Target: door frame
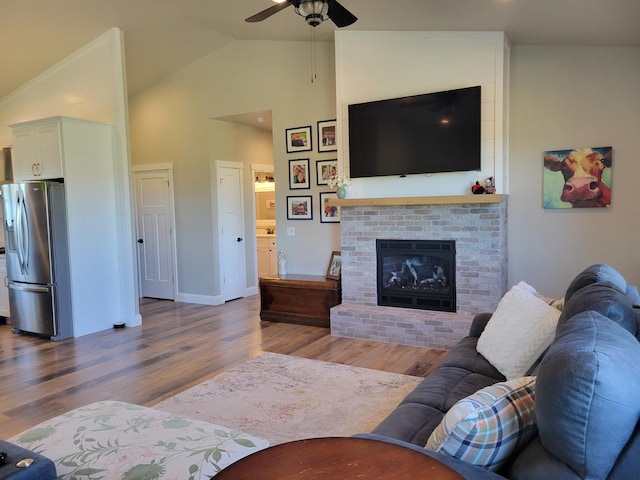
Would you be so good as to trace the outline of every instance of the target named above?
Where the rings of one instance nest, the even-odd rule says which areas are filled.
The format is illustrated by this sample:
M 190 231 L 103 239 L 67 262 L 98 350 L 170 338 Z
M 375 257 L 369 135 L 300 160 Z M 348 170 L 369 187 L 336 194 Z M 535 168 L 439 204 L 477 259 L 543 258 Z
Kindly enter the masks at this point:
M 177 265 L 177 259 L 176 230 L 175 223 L 176 219 L 175 210 L 174 181 L 173 175 L 174 171 L 173 163 L 163 163 L 159 164 L 154 164 L 138 165 L 132 166 L 134 189 L 134 207 L 135 231 L 136 239 L 141 238 L 139 234 L 137 203 L 137 190 L 136 173 L 143 172 L 165 172 L 169 177 L 170 186 L 169 191 L 169 197 L 171 216 L 171 229 L 174 235 L 171 235 L 173 274 L 173 287 L 174 301 L 178 300 L 179 285 Z M 136 255 L 136 264 L 138 275 L 138 297 L 142 299 L 142 290 L 140 266 L 139 249 L 135 247 Z

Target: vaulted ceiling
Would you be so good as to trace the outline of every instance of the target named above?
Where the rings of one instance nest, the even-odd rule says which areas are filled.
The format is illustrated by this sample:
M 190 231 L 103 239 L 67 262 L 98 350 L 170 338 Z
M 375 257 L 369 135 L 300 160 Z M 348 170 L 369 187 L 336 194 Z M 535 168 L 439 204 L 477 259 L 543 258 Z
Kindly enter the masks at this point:
M 129 93 L 134 93 L 178 69 L 234 40 L 309 40 L 310 29 L 291 7 L 260 23 L 245 23 L 244 19 L 272 5 L 270 0 L 3 0 L 0 5 L 0 98 L 4 96 L 111 28 L 118 27 L 124 30 Z M 359 20 L 347 30 L 426 30 L 505 31 L 512 44 L 630 46 L 640 46 L 640 0 L 340 0 Z M 317 41 L 332 41 L 335 27 L 331 22 L 324 22 L 315 29 Z

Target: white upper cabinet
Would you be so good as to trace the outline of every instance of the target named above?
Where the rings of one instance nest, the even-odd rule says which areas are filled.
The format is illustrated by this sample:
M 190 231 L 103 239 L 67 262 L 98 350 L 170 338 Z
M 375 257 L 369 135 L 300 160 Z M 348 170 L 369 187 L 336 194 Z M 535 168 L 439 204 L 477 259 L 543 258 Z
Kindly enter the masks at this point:
M 14 137 L 14 154 L 13 163 L 15 180 L 32 180 L 62 178 L 64 174 L 63 167 L 63 157 L 62 128 L 60 119 L 52 119 L 43 121 L 29 122 L 12 126 Z

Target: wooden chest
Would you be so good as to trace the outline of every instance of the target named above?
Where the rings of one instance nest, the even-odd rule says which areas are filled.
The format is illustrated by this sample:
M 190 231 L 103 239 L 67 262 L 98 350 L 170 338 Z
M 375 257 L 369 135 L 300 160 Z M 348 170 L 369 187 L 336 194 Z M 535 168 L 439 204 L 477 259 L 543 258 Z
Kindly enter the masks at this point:
M 288 274 L 282 278 L 278 276 L 260 277 L 259 282 L 261 301 L 261 310 L 260 315 L 262 320 L 275 321 L 329 327 L 330 323 L 330 308 L 341 303 L 341 290 L 339 281 L 328 279 L 322 276 Z

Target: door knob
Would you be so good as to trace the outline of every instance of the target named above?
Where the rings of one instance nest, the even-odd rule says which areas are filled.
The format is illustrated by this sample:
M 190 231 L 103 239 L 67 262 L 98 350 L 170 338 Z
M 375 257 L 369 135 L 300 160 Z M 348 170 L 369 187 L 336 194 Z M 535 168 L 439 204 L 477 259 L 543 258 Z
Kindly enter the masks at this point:
M 144 243 L 144 240 L 143 239 L 139 239 L 138 238 L 137 243 L 142 244 Z
M 238 237 L 237 240 L 237 242 L 241 242 L 244 240 L 240 237 Z

